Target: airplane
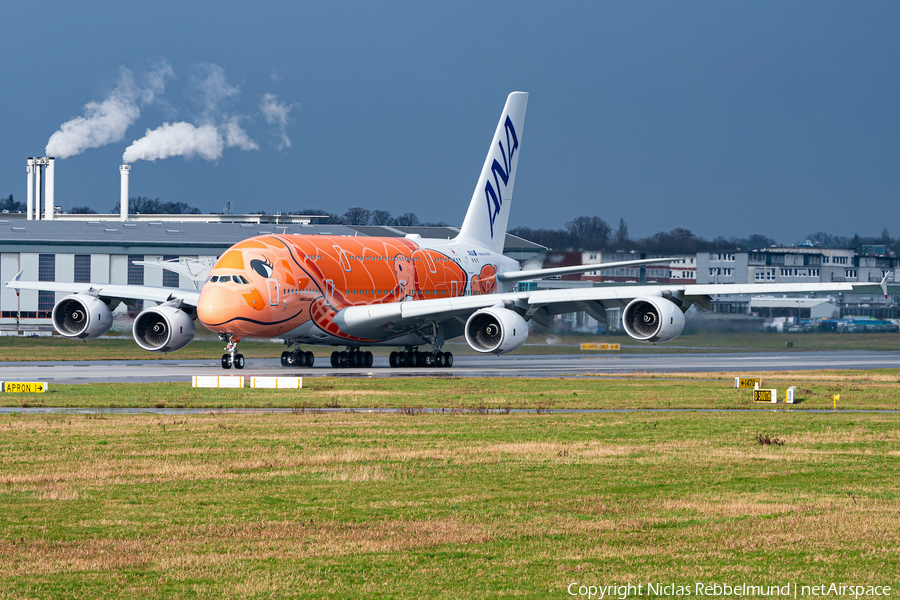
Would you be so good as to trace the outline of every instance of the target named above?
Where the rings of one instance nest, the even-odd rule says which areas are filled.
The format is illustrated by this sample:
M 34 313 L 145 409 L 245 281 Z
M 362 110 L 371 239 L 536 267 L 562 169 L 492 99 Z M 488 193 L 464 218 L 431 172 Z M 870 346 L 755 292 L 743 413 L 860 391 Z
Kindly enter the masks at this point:
M 313 367 L 314 353 L 300 349 L 301 344 L 345 347 L 331 352 L 331 367 L 372 367 L 373 356 L 367 347 L 386 346 L 400 348 L 390 353 L 390 367 L 452 367 L 453 354 L 442 349 L 446 340 L 461 337 L 478 353 L 503 354 L 519 348 L 527 340 L 530 321 L 547 326 L 553 315 L 583 311 L 605 324 L 609 308 L 622 308 L 622 328 L 635 340 L 650 343 L 666 342 L 683 333 L 685 312 L 694 304 L 710 310 L 712 295 L 806 292 L 870 291 L 876 285 L 851 283 L 636 285 L 515 292 L 518 281 L 603 269 L 659 263 L 659 258 L 522 271 L 517 261 L 502 255 L 519 159 L 528 94 L 514 91 L 507 99 L 459 233 L 454 239 L 429 239 L 413 234 L 398 238 L 272 234 L 254 236 L 230 247 L 217 261 L 199 290 L 130 285 L 20 281 L 21 272 L 6 285 L 11 288 L 72 293 L 57 302 L 52 311 L 52 323 L 61 336 L 86 341 L 107 333 L 112 326 L 112 311 L 123 301 L 145 300 L 159 304 L 138 313 L 133 324 L 133 336 L 139 347 L 152 352 L 173 352 L 187 345 L 195 336 L 195 318 L 227 344 L 220 365 L 225 369 L 244 369 L 245 357 L 237 351 L 242 338 L 281 338 L 289 349 L 280 356 L 283 367 Z M 887 296 L 886 278 L 879 286 Z

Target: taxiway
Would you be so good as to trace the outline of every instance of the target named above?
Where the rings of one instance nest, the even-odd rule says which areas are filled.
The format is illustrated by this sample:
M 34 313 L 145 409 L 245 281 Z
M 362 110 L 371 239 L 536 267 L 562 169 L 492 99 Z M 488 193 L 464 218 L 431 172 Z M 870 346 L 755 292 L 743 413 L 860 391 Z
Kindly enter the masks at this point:
M 373 368 L 337 369 L 330 367 L 326 357 L 317 357 L 317 364 L 311 368 L 284 368 L 278 359 L 248 359 L 244 370 L 222 370 L 218 360 L 152 360 L 45 362 L 24 361 L 4 363 L 0 368 L 0 381 L 44 381 L 62 383 L 143 382 L 145 383 L 190 381 L 191 376 L 228 374 L 249 376 L 297 375 L 308 377 L 338 376 L 355 377 L 439 376 L 478 377 L 504 377 L 615 376 L 647 372 L 742 372 L 832 369 L 871 369 L 900 368 L 900 352 L 831 351 L 826 352 L 754 353 L 715 353 L 596 355 L 556 355 L 456 356 L 453 368 L 389 368 L 387 358 L 376 358 Z

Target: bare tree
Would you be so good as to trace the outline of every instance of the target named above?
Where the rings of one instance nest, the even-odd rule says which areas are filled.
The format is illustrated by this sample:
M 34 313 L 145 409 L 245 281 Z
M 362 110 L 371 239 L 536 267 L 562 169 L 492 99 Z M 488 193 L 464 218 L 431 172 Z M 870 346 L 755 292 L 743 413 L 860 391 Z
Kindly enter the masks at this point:
M 398 216 L 396 220 L 396 224 L 400 226 L 416 226 L 420 224 L 418 217 L 412 212 L 409 212 L 402 215 Z
M 387 226 L 391 225 L 395 223 L 395 219 L 391 215 L 390 211 L 380 210 L 374 210 L 371 214 L 370 224 L 373 225 L 383 226 Z
M 601 217 L 591 216 L 580 216 L 565 224 L 571 236 L 573 246 L 587 250 L 601 249 L 607 246 L 611 230 L 610 226 Z
M 370 223 L 371 215 L 371 211 L 361 207 L 353 207 L 345 212 L 342 219 L 346 225 L 367 225 Z

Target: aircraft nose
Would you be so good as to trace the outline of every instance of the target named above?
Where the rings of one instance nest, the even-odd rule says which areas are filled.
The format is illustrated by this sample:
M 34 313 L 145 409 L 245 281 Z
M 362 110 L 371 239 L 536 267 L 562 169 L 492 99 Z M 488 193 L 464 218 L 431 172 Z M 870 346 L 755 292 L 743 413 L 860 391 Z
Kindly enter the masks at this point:
M 219 285 L 207 285 L 201 291 L 197 308 L 198 318 L 207 328 L 215 330 L 216 327 L 225 325 L 234 317 L 233 313 L 237 304 L 235 293 Z

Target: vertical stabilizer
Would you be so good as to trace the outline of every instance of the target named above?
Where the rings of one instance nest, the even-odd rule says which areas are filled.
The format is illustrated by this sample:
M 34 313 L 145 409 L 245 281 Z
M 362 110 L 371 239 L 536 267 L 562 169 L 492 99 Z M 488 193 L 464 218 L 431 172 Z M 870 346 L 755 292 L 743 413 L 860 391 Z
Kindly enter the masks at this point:
M 509 95 L 490 147 L 478 182 L 457 240 L 478 244 L 498 253 L 503 251 L 521 142 L 528 97 L 527 92 L 514 92 Z

